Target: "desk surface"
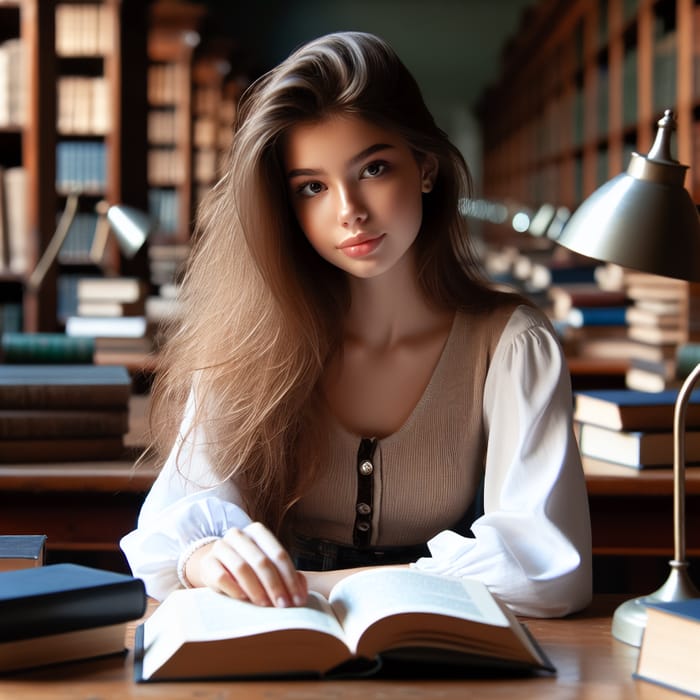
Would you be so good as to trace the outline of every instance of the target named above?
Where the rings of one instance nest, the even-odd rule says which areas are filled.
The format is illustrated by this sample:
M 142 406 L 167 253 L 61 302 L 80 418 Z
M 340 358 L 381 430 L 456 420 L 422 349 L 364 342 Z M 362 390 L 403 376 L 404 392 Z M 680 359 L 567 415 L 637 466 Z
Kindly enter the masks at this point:
M 581 700 L 658 700 L 685 697 L 650 684 L 632 679 L 631 675 L 635 668 L 638 650 L 611 638 L 610 617 L 620 597 L 601 596 L 587 611 L 563 620 L 526 620 L 528 626 L 557 668 L 557 675 L 520 679 L 421 680 L 283 681 L 177 683 L 135 684 L 132 679 L 133 665 L 133 624 L 127 637 L 128 655 L 80 662 L 3 678 L 0 682 L 0 698 L 30 698 L 38 700 L 121 700 L 125 698 L 160 698 L 164 700 L 195 699 L 337 700 L 342 698 L 389 700 L 462 700 L 466 698 L 498 698 L 510 700 L 521 698 Z

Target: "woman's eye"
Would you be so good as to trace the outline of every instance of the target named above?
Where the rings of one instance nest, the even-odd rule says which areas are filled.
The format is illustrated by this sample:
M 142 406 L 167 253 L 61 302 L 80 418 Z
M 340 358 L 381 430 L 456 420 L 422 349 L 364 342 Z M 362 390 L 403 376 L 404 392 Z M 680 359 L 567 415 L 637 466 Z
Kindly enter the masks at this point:
M 323 191 L 324 187 L 321 182 L 309 182 L 300 186 L 297 190 L 298 194 L 307 197 L 311 197 L 316 195 Z
M 362 175 L 371 178 L 377 177 L 384 173 L 387 167 L 386 163 L 380 162 L 374 162 L 365 167 L 362 172 Z

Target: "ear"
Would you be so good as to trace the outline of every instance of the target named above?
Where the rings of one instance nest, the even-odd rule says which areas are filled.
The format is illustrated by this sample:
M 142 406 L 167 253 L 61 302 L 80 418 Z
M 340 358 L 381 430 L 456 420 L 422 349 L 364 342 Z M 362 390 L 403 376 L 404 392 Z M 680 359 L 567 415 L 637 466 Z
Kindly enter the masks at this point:
M 437 176 L 439 166 L 437 157 L 433 154 L 429 153 L 424 156 L 421 165 L 421 188 L 423 193 L 427 193 L 432 190 Z

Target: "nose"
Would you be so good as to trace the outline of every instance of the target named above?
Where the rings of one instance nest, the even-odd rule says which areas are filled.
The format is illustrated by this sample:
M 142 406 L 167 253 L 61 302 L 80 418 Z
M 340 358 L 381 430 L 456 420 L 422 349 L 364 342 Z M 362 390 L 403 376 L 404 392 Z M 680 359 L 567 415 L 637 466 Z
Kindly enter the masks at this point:
M 367 211 L 363 201 L 359 193 L 350 187 L 345 187 L 339 190 L 338 197 L 338 221 L 340 225 L 346 228 L 352 228 L 355 224 L 364 222 L 367 218 Z

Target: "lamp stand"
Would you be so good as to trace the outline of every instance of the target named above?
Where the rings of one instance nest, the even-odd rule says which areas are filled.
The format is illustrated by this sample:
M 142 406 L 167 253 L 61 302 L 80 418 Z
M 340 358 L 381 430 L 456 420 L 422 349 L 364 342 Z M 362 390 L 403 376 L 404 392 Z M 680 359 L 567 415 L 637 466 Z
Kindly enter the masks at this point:
M 688 574 L 688 563 L 686 559 L 685 518 L 685 438 L 686 414 L 692 391 L 700 375 L 699 363 L 686 378 L 675 401 L 673 431 L 674 441 L 673 473 L 674 557 L 669 563 L 671 570 L 666 582 L 652 594 L 627 601 L 617 608 L 613 616 L 612 635 L 619 640 L 634 646 L 640 647 L 647 620 L 646 605 L 650 603 L 682 601 L 700 597 L 700 591 L 695 587 Z
M 97 215 L 94 237 L 89 253 L 90 260 L 96 265 L 100 265 L 104 256 L 109 236 L 110 226 L 107 217 L 107 213 L 109 206 L 105 199 L 97 203 L 95 208 Z
M 27 283 L 28 288 L 33 291 L 37 291 L 41 285 L 45 276 L 58 255 L 63 244 L 66 238 L 77 211 L 79 198 L 79 194 L 75 192 L 71 192 L 67 196 L 64 210 L 60 218 L 55 232 L 36 267 L 28 278 Z

